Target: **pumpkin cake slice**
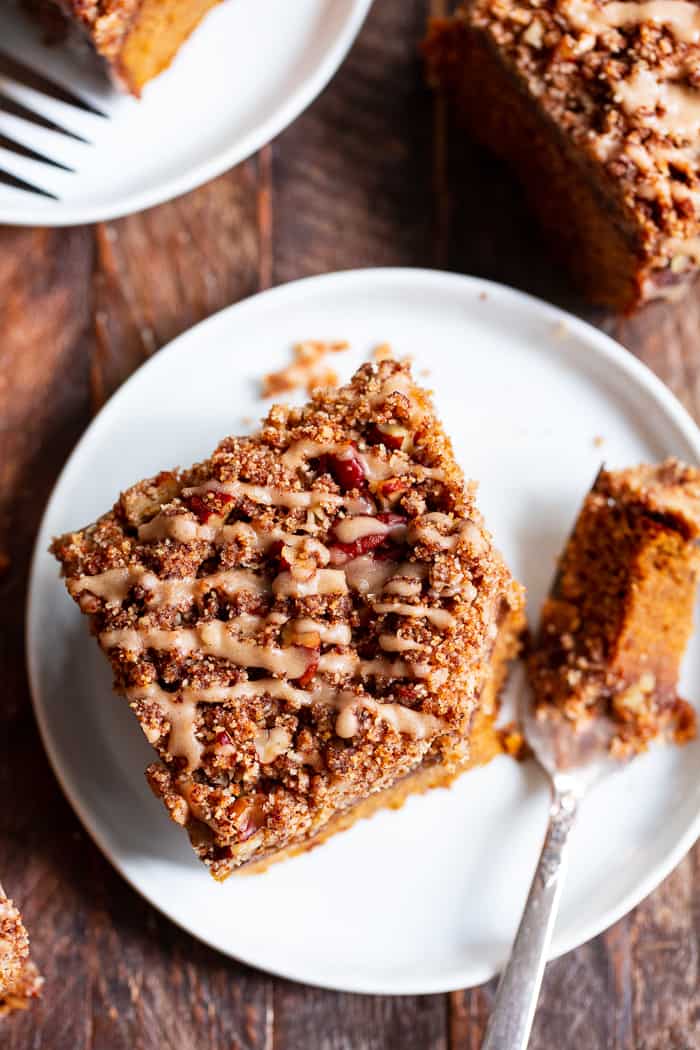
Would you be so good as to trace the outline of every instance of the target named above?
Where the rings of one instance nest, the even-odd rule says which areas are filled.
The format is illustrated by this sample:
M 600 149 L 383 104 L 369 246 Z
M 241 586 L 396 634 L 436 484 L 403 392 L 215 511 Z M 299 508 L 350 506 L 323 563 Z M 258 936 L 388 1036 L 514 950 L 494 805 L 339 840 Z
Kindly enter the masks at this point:
M 86 615 L 114 670 L 115 688 L 127 699 L 160 759 L 146 771 L 151 786 L 216 878 L 223 879 L 241 865 L 261 866 L 319 841 L 381 805 L 398 805 L 409 792 L 447 783 L 470 763 L 469 739 L 475 713 L 482 710 L 481 736 L 496 712 L 497 694 L 523 627 L 522 594 L 496 550 L 474 503 L 474 484 L 466 484 L 426 393 L 414 385 L 408 365 L 389 360 L 362 366 L 347 387 L 317 392 L 304 408 L 273 406 L 258 435 L 224 439 L 210 459 L 187 470 L 164 473 L 131 487 L 97 523 L 53 541 L 70 593 Z
M 677 694 L 680 663 L 692 630 L 694 601 L 700 567 L 700 471 L 670 459 L 661 465 L 645 465 L 621 471 L 601 471 L 585 500 L 572 533 L 561 556 L 553 590 L 543 607 L 538 637 L 528 660 L 537 713 L 542 717 L 562 717 L 582 732 L 592 728 L 605 728 L 612 753 L 622 759 L 644 749 L 652 739 L 663 734 L 681 743 L 695 736 L 695 710 Z

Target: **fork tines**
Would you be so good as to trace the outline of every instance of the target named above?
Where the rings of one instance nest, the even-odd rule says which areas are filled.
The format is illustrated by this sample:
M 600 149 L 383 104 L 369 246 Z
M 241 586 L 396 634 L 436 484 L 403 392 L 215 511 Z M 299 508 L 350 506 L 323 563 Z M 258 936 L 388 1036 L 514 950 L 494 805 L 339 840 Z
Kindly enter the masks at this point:
M 32 184 L 0 168 L 0 184 L 35 194 L 53 200 L 59 199 L 56 195 L 46 190 Z
M 28 97 L 28 91 L 22 94 L 22 102 L 11 89 L 18 86 L 93 116 L 106 119 L 107 115 L 81 96 L 20 60 L 0 49 L 0 114 L 7 114 L 26 125 L 28 131 L 33 127 L 59 135 L 85 145 L 91 144 L 83 135 L 41 112 L 39 106 L 34 107 Z M 75 172 L 72 167 L 50 156 L 37 146 L 36 140 L 30 145 L 26 142 L 20 125 L 16 124 L 10 131 L 6 125 L 0 132 L 0 148 L 26 159 L 68 172 Z M 55 194 L 4 168 L 0 168 L 0 183 L 19 189 L 53 199 L 58 199 Z
M 87 145 L 87 140 L 79 134 L 60 125 L 43 115 L 32 110 L 8 95 L 0 88 L 0 113 L 4 112 L 28 122 L 38 127 L 58 133 L 74 139 Z
M 37 71 L 0 48 L 0 75 L 4 76 L 36 91 L 46 96 L 97 116 L 106 118 L 106 114 L 84 98 L 63 86 L 56 81 Z

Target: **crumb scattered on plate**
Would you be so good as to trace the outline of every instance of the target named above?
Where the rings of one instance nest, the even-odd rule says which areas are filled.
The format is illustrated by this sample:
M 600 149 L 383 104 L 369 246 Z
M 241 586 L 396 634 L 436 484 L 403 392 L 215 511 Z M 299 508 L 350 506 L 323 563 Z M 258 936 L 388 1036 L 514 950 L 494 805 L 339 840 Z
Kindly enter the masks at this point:
M 372 357 L 374 361 L 378 363 L 384 360 L 391 358 L 393 354 L 390 344 L 385 342 L 386 343 L 379 344 L 372 352 Z
M 325 364 L 324 359 L 329 353 L 336 353 L 348 349 L 349 343 L 343 340 L 339 341 L 306 340 L 293 345 L 291 363 L 281 370 L 269 373 L 262 378 L 262 397 L 266 398 L 301 388 L 310 394 L 319 387 L 337 387 L 339 383 L 338 375 Z
M 605 441 L 604 437 L 600 435 L 596 435 L 593 439 L 593 443 L 594 447 L 598 448 L 602 447 Z

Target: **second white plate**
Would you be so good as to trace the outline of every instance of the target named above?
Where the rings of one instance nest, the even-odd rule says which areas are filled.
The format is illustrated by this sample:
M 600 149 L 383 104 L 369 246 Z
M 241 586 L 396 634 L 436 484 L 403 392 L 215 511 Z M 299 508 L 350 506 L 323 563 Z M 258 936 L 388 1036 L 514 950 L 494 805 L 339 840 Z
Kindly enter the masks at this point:
M 184 46 L 169 69 L 147 85 L 140 101 L 110 90 L 91 54 L 80 55 L 61 47 L 42 47 L 38 30 L 5 3 L 2 13 L 2 48 L 86 98 L 109 116 L 106 120 L 13 84 L 0 75 L 0 88 L 24 105 L 87 139 L 90 145 L 34 126 L 0 110 L 0 132 L 74 169 L 71 174 L 0 148 L 0 168 L 59 197 L 55 201 L 0 184 L 0 222 L 21 225 L 62 226 L 107 220 L 144 209 L 190 190 L 245 159 L 280 132 L 317 96 L 340 65 L 373 0 L 226 0 L 213 10 Z
M 153 904 L 200 939 L 251 964 L 306 982 L 353 991 L 396 993 L 434 992 L 473 985 L 493 976 L 507 955 L 541 843 L 547 811 L 547 788 L 534 766 L 502 758 L 461 778 L 453 788 L 410 799 L 400 812 L 384 811 L 308 854 L 272 868 L 264 875 L 214 884 L 145 784 L 143 771 L 153 755 L 124 702 L 111 694 L 109 669 L 60 582 L 46 549 L 52 535 L 84 524 L 111 505 L 119 489 L 144 476 L 204 457 L 224 434 L 242 431 L 265 407 L 256 400 L 261 374 L 287 362 L 290 342 L 309 337 L 350 339 L 353 349 L 332 359 L 347 377 L 377 343 L 389 340 L 398 354 L 412 354 L 417 375 L 435 390 L 437 406 L 468 476 L 481 480 L 480 505 L 513 570 L 528 586 L 530 616 L 535 617 L 554 570 L 555 558 L 603 457 L 612 467 L 674 455 L 696 462 L 700 455 L 699 431 L 672 395 L 648 370 L 603 334 L 531 298 L 483 281 L 427 271 L 369 270 L 309 279 L 265 293 L 209 319 L 160 352 L 119 391 L 86 432 L 57 483 L 38 538 L 28 617 L 28 653 L 36 713 L 57 777 L 87 828 L 118 870 Z M 683 748 L 659 748 L 644 756 L 586 800 L 572 845 L 572 859 L 553 945 L 555 955 L 576 946 L 609 925 L 645 896 L 681 858 L 700 831 L 700 741 Z M 700 639 L 695 637 L 686 658 L 682 687 L 689 698 L 700 697 Z

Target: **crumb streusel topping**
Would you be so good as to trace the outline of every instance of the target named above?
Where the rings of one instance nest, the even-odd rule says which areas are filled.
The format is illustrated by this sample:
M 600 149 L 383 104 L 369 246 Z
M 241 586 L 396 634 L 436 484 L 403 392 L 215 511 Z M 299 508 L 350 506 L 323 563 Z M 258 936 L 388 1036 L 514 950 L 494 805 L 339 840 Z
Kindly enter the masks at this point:
M 140 5 L 140 0 L 54 0 L 58 7 L 79 24 L 88 34 L 98 52 L 109 62 L 117 58 L 124 40 Z

